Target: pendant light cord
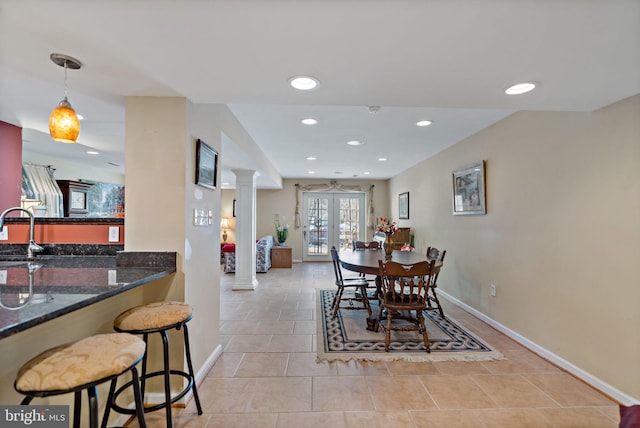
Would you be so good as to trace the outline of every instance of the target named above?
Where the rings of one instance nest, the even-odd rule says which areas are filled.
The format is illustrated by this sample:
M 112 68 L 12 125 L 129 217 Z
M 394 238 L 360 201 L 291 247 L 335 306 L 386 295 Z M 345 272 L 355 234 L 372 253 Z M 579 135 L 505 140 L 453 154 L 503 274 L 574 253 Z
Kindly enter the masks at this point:
M 67 61 L 64 61 L 64 69 L 65 73 L 64 86 L 64 91 L 65 99 L 67 99 Z

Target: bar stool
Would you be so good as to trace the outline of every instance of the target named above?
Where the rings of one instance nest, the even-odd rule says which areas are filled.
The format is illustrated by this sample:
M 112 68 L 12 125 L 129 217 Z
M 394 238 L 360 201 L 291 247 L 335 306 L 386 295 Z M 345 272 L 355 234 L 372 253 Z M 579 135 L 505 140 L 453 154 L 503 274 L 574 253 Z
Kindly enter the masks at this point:
M 134 389 L 135 409 L 132 413 L 137 415 L 140 428 L 146 427 L 138 374 L 136 364 L 142 360 L 146 349 L 146 344 L 139 337 L 129 334 L 111 333 L 92 336 L 77 341 L 58 346 L 45 351 L 30 360 L 19 369 L 14 385 L 15 390 L 25 396 L 20 405 L 27 405 L 36 397 L 46 397 L 70 393 L 74 393 L 74 411 L 73 415 L 74 427 L 79 428 L 82 402 L 81 396 L 83 390 L 87 389 L 89 404 L 89 427 L 98 428 L 98 407 L 96 386 L 110 380 L 115 381 L 123 373 L 130 370 Z M 102 427 L 106 426 L 107 418 L 102 420 Z
M 164 384 L 165 402 L 143 408 L 145 413 L 166 408 L 166 427 L 172 427 L 171 405 L 186 395 L 188 391 L 192 389 L 199 416 L 203 413 L 197 391 L 191 358 L 187 326 L 186 323 L 192 319 L 193 307 L 183 302 L 168 301 L 136 306 L 125 311 L 116 317 L 114 321 L 114 329 L 118 332 L 123 332 L 133 334 L 142 334 L 144 343 L 148 345 L 148 336 L 152 333 L 160 333 L 163 344 L 163 352 L 164 366 L 163 370 L 147 373 L 147 362 L 148 352 L 143 356 L 140 380 L 142 394 L 144 398 L 146 380 L 158 376 L 164 376 Z M 171 369 L 169 362 L 169 344 L 167 332 L 172 329 L 183 330 L 186 357 L 189 372 Z M 118 395 L 130 386 L 131 382 L 126 383 L 116 390 L 116 381 L 113 380 L 109 396 L 109 406 L 119 413 L 128 414 L 133 414 L 134 410 L 125 408 L 116 403 Z M 172 374 L 185 378 L 188 382 L 187 386 L 172 398 L 170 378 Z

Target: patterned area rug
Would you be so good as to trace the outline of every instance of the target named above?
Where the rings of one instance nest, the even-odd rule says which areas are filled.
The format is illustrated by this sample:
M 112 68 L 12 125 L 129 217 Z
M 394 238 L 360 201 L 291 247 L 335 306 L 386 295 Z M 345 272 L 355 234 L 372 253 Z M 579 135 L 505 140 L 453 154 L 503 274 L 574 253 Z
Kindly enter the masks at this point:
M 318 360 L 336 361 L 358 360 L 377 361 L 405 360 L 412 361 L 479 361 L 504 359 L 503 355 L 485 341 L 468 331 L 457 322 L 448 316 L 444 319 L 435 311 L 425 311 L 425 323 L 430 340 L 431 354 L 427 353 L 421 336 L 417 331 L 407 332 L 391 331 L 391 344 L 389 353 L 384 351 L 384 334 L 382 330 L 375 332 L 367 330 L 367 310 L 340 310 L 336 318 L 332 320 L 330 307 L 334 296 L 334 290 L 318 290 L 317 299 L 317 335 L 318 341 L 317 346 Z M 372 300 L 371 304 L 374 316 L 378 314 L 379 309 L 377 301 Z

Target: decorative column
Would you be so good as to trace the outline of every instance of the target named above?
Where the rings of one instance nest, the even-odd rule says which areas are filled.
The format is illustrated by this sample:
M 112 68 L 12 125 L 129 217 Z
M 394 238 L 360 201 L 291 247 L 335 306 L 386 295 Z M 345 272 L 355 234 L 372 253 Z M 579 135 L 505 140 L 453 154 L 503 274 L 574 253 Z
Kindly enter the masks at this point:
M 235 281 L 233 287 L 234 290 L 252 290 L 256 288 L 258 284 L 256 276 L 256 198 L 255 177 L 256 171 L 252 170 L 235 169 L 233 171 L 236 176 L 236 251 Z

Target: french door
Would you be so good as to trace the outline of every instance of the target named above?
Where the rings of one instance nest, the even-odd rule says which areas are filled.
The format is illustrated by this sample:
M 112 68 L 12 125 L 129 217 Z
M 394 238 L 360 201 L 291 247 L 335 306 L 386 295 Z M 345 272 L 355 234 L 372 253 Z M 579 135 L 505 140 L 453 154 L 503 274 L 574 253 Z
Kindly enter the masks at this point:
M 352 248 L 354 240 L 362 240 L 365 233 L 365 193 L 328 193 L 306 192 L 303 195 L 303 261 L 331 261 L 330 249 L 333 245 L 339 250 Z

